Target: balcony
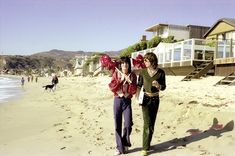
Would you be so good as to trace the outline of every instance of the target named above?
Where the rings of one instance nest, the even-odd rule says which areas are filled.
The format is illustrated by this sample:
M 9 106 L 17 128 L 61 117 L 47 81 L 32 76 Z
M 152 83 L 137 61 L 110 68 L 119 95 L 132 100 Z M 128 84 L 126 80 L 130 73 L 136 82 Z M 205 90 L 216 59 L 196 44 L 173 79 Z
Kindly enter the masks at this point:
M 215 49 L 216 49 L 214 44 L 210 44 L 211 41 L 209 41 L 201 39 L 189 39 L 180 42 L 172 43 L 162 43 L 162 42 L 156 47 L 151 49 L 147 49 L 145 50 L 132 53 L 132 58 L 136 58 L 135 57 L 140 54 L 143 55 L 149 52 L 152 52 L 156 54 L 158 58 L 158 62 L 159 66 L 160 67 L 164 68 L 173 67 L 194 66 L 203 62 L 209 61 L 213 60 Z

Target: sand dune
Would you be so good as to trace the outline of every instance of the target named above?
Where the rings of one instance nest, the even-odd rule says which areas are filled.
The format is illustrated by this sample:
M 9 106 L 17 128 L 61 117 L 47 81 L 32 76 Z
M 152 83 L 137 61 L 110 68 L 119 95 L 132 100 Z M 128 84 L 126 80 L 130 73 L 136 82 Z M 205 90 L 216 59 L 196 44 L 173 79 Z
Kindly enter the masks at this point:
M 38 83 L 26 83 L 24 88 L 25 92 L 24 96 L 17 100 L 8 103 L 0 104 L 0 155 L 9 156 L 55 156 L 110 156 L 114 154 L 115 145 L 114 132 L 113 109 L 113 96 L 107 87 L 111 77 L 103 76 L 105 77 L 80 77 L 60 78 L 58 87 L 55 92 L 44 91 L 42 86 L 50 82 L 50 78 L 40 78 Z M 161 100 L 154 136 L 152 142 L 152 148 L 150 155 L 175 156 L 189 155 L 196 156 L 202 155 L 209 156 L 231 156 L 235 151 L 235 132 L 233 128 L 233 122 L 235 119 L 235 86 L 212 86 L 222 77 L 208 77 L 187 82 L 179 81 L 184 77 L 178 76 L 167 76 L 167 89 L 160 93 Z M 134 124 L 131 137 L 132 145 L 129 152 L 124 155 L 131 156 L 140 155 L 142 140 L 142 111 L 134 98 L 132 103 Z M 216 119 L 219 121 L 211 128 Z

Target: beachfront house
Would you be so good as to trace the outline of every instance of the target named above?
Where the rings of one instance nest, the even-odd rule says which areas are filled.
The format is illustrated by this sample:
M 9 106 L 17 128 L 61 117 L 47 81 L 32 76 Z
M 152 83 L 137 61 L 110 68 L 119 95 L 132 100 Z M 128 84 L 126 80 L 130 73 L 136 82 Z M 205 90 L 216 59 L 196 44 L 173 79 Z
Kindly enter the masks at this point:
M 74 70 L 74 75 L 77 76 L 82 76 L 83 74 L 83 67 L 85 62 L 88 58 L 88 56 L 86 56 L 80 55 L 82 56 L 78 55 L 80 56 L 76 56 L 76 58 Z
M 99 61 L 99 56 L 95 55 L 91 56 L 84 55 L 86 56 L 76 56 L 75 69 L 74 67 L 75 71 L 74 75 L 77 76 L 89 75 L 93 75 L 93 74 L 101 65 Z
M 174 36 L 174 39 L 177 40 L 184 40 L 194 38 L 202 39 L 204 34 L 208 31 L 210 27 L 205 26 L 189 25 L 185 26 L 179 25 L 169 24 L 165 24 L 159 23 L 161 24 L 156 24 L 146 29 L 145 31 L 154 33 L 153 34 L 153 36 L 157 36 L 162 38 L 166 38 L 170 36 Z
M 211 40 L 214 43 L 215 47 L 214 59 L 215 71 L 215 75 L 225 76 L 235 72 L 235 19 L 227 18 L 223 18 L 221 19 L 220 19 L 206 32 L 204 36 L 207 40 Z
M 187 25 L 189 26 L 183 26 L 163 24 L 159 24 L 146 29 L 146 31 L 152 31 L 156 35 L 160 37 L 165 38 L 169 36 L 174 36 L 176 40 L 184 40 L 174 43 L 162 43 L 164 42 L 159 43 L 157 47 L 136 52 L 132 53 L 132 58 L 134 58 L 140 54 L 143 55 L 149 52 L 154 52 L 158 57 L 159 63 L 159 67 L 165 70 L 166 74 L 177 75 L 187 75 L 184 80 L 191 80 L 191 78 L 198 78 L 203 75 L 210 72 L 213 75 L 213 57 L 215 49 L 215 46 L 211 45 L 210 42 L 206 41 L 205 39 L 201 39 L 205 31 L 210 29 L 208 28 L 210 27 Z
M 208 41 L 207 41 L 203 39 L 189 39 L 187 40 L 186 40 L 174 43 L 165 43 L 161 42 L 157 47 L 136 52 L 132 53 L 132 58 L 136 58 L 139 54 L 143 55 L 149 52 L 152 52 L 156 54 L 158 58 L 158 63 L 160 68 L 163 68 L 168 75 L 187 75 L 192 74 L 191 78 L 192 77 L 193 77 L 197 78 L 206 73 L 213 68 L 213 61 L 212 61 L 215 49 L 215 47 L 213 46 L 208 45 Z M 191 72 L 195 72 L 194 77 Z M 213 75 L 213 71 L 209 71 L 212 72 Z M 190 77 L 189 75 L 188 78 Z

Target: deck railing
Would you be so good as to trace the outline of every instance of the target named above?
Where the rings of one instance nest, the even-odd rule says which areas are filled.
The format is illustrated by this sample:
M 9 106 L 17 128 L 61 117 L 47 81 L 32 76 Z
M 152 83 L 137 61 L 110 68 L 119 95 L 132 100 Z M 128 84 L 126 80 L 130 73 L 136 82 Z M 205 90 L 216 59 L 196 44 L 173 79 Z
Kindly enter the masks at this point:
M 139 54 L 143 55 L 147 53 L 148 52 L 153 52 L 157 55 L 158 59 L 159 62 L 158 62 L 161 67 L 185 66 L 192 65 L 193 65 L 193 61 L 208 61 L 213 59 L 216 45 L 209 43 L 212 41 L 208 41 L 203 39 L 190 39 L 179 42 L 173 43 L 162 43 L 162 42 L 156 47 L 151 49 L 147 49 L 145 50 L 132 53 L 132 58 L 134 58 Z

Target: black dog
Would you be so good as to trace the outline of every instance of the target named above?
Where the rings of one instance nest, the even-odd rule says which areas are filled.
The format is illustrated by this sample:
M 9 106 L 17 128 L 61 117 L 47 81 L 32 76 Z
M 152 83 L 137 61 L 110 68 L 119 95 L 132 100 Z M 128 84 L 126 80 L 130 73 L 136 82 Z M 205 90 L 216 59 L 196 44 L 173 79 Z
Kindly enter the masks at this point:
M 53 90 L 54 84 L 50 85 L 47 85 L 42 87 L 46 89 L 44 90 L 50 89 L 50 91 Z

